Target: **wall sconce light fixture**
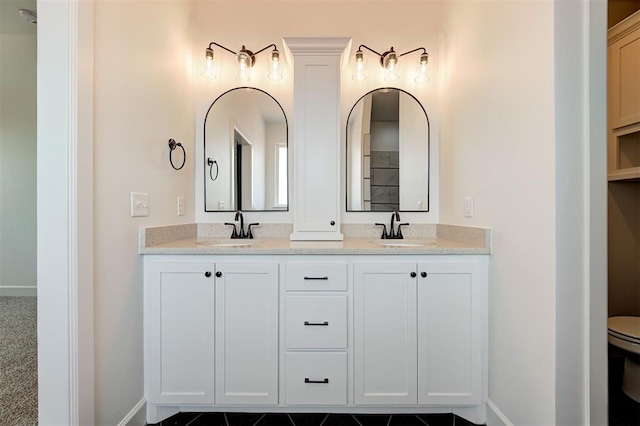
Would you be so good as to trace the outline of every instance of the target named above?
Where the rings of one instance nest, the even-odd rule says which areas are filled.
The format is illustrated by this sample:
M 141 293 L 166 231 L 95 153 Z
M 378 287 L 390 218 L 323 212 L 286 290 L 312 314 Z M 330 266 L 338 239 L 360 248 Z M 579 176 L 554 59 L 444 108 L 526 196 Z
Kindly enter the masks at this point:
M 399 58 L 401 57 L 422 50 L 417 66 L 416 75 L 414 79 L 415 83 L 420 84 L 425 83 L 429 81 L 427 70 L 428 58 L 429 56 L 425 48 L 421 47 L 399 54 L 395 51 L 393 47 L 381 54 L 365 45 L 360 45 L 355 54 L 355 58 L 356 68 L 352 78 L 355 80 L 363 80 L 367 78 L 366 70 L 367 66 L 366 59 L 362 50 L 363 48 L 379 56 L 380 65 L 384 71 L 384 77 L 385 81 L 397 81 L 400 77 L 398 72 Z
M 243 46 L 239 52 L 235 52 L 215 42 L 211 42 L 207 48 L 205 54 L 205 64 L 202 76 L 207 79 L 217 79 L 219 72 L 219 65 L 214 62 L 214 55 L 213 46 L 216 46 L 236 56 L 237 58 L 237 65 L 235 77 L 240 81 L 250 81 L 250 69 L 254 66 L 256 61 L 255 56 L 269 48 L 273 48 L 269 59 L 268 72 L 268 78 L 272 80 L 281 80 L 283 76 L 282 71 L 282 66 L 280 62 L 280 55 L 275 44 L 271 44 L 261 49 L 254 53 Z

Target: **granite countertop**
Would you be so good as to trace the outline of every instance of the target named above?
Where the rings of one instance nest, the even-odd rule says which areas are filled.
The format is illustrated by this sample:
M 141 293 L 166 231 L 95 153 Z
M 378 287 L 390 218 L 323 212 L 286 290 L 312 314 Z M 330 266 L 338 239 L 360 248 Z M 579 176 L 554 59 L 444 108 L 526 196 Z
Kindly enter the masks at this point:
M 410 255 L 474 255 L 491 253 L 491 230 L 484 228 L 477 228 L 435 224 L 425 224 L 421 227 L 415 226 L 411 233 L 405 233 L 405 239 L 395 240 L 381 240 L 378 235 L 379 230 L 368 225 L 343 225 L 344 241 L 291 241 L 288 236 L 289 227 L 283 224 L 274 224 L 256 233 L 256 239 L 230 239 L 223 225 L 215 224 L 186 224 L 163 227 L 140 228 L 140 254 L 201 254 L 290 255 Z

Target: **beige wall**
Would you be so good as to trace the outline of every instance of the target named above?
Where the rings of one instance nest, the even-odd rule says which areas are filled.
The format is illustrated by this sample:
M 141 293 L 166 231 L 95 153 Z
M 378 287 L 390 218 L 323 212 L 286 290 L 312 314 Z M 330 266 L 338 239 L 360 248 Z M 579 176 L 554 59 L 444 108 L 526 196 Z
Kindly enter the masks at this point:
M 94 247 L 95 295 L 95 425 L 117 425 L 143 397 L 143 343 L 142 258 L 137 253 L 138 227 L 189 222 L 194 220 L 193 164 L 194 160 L 193 115 L 191 19 L 190 3 L 185 1 L 120 1 L 98 0 L 95 5 L 95 126 L 94 155 L 95 243 Z M 187 155 L 186 166 L 180 171 L 174 171 L 169 164 L 167 140 L 173 138 L 184 145 Z M 130 217 L 130 191 L 149 193 L 150 216 L 138 218 Z M 182 218 L 176 215 L 177 196 L 184 196 L 186 213 Z
M 36 41 L 35 26 L 22 20 L 17 13 L 17 8 L 3 8 L 3 13 L 11 14 L 13 25 L 3 26 L 0 36 L 0 296 L 36 296 Z M 6 22 L 9 16 L 3 16 L 2 23 Z
M 547 425 L 555 424 L 556 346 L 555 140 L 554 131 L 554 10 L 551 1 L 452 2 L 445 16 L 441 85 L 441 223 L 492 227 L 493 247 L 490 294 L 490 372 L 489 397 L 513 424 Z M 475 197 L 475 218 L 463 218 L 463 201 L 466 196 Z

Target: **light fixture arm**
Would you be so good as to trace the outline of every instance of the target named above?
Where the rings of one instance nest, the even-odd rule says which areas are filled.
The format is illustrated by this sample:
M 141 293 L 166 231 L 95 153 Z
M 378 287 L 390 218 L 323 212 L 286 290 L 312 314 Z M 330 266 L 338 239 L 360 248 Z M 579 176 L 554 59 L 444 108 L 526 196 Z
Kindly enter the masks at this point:
M 208 49 L 212 49 L 213 44 L 214 45 L 219 47 L 229 52 L 234 55 L 238 55 L 236 54 L 238 53 L 231 50 L 226 47 L 214 42 L 210 42 L 208 48 Z
M 428 53 L 424 47 L 420 47 L 415 49 L 414 49 L 404 53 L 397 55 L 397 57 L 401 57 L 414 52 L 421 50 L 423 51 L 422 54 L 423 55 Z
M 363 44 L 358 47 L 358 52 L 359 52 L 363 51 L 360 49 L 364 48 L 377 55 L 380 57 L 384 56 L 383 55 L 376 51 Z
M 267 49 L 271 47 L 273 47 L 274 50 L 277 50 L 277 46 L 275 44 L 271 44 L 255 52 L 254 55 L 257 55 Z

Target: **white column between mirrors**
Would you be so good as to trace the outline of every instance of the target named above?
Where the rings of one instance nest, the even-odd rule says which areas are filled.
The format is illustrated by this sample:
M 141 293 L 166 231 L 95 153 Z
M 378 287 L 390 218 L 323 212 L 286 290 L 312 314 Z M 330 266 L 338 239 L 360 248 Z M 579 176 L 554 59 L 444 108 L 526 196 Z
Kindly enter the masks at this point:
M 340 196 L 341 192 L 339 175 L 340 153 L 340 65 L 341 55 L 350 42 L 350 38 L 340 37 L 329 38 L 284 38 L 286 46 L 292 56 L 294 67 L 294 98 L 293 141 L 292 146 L 294 153 L 293 191 L 296 201 L 292 204 L 294 225 L 290 240 L 342 240 L 343 236 L 340 230 Z

